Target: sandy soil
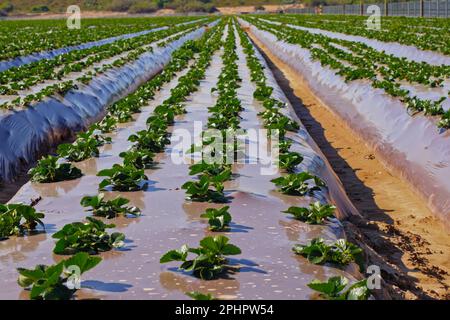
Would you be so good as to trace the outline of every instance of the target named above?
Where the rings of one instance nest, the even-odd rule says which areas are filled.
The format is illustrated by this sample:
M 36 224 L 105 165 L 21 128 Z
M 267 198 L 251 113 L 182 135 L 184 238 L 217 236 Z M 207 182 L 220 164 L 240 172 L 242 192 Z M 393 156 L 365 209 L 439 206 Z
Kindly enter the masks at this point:
M 366 248 L 368 263 L 380 265 L 384 282 L 390 298 L 423 299 L 435 298 L 440 299 L 450 299 L 450 235 L 441 222 L 436 219 L 428 208 L 404 181 L 388 172 L 372 151 L 338 118 L 312 93 L 304 79 L 275 57 L 253 37 L 251 37 L 264 52 L 272 70 L 305 125 L 326 156 L 343 183 L 348 195 L 362 215 L 362 218 L 354 218 L 344 223 L 349 238 Z
M 172 9 L 163 9 L 151 14 L 129 14 L 126 12 L 98 11 L 82 11 L 82 16 L 85 18 L 94 18 L 117 17 L 149 16 L 161 16 L 172 15 L 176 14 L 176 11 Z M 68 17 L 65 13 L 43 13 L 41 14 L 24 14 L 13 16 L 8 17 L 8 19 L 59 19 Z M 239 6 L 237 7 L 219 7 L 217 8 L 220 13 L 227 15 L 243 13 L 251 13 L 255 11 L 255 6 Z M 304 5 L 264 5 L 266 12 L 277 12 L 289 8 L 302 8 Z
M 223 14 L 232 14 L 247 13 L 251 13 L 255 11 L 255 7 L 254 5 L 253 6 L 249 6 L 227 7 L 218 7 L 217 9 Z M 265 11 L 268 12 L 277 12 L 281 10 L 284 10 L 288 8 L 301 8 L 304 6 L 302 5 L 264 5 Z
M 174 15 L 176 10 L 168 9 L 163 9 L 151 14 L 130 14 L 126 12 L 99 11 L 81 11 L 82 18 L 105 18 L 128 17 L 153 16 L 159 16 Z M 63 13 L 44 13 L 40 14 L 22 14 L 15 16 L 11 16 L 7 18 L 9 19 L 60 19 L 67 18 L 67 14 Z
M 26 20 L 33 19 L 59 19 L 66 18 L 68 15 L 64 13 L 43 13 L 39 14 L 20 14 L 13 16 L 8 16 L 7 19 L 28 19 Z M 125 17 L 129 15 L 125 12 L 100 11 L 82 11 L 82 18 L 94 18 L 115 17 Z

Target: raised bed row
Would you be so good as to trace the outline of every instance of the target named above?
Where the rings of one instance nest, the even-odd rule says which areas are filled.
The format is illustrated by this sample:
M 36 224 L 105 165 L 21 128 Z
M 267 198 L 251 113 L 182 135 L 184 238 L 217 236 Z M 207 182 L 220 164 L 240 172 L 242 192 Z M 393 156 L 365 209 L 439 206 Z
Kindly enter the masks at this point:
M 447 224 L 449 223 L 450 203 L 450 168 L 448 160 L 450 156 L 450 132 L 441 132 L 436 129 L 434 120 L 419 114 L 412 117 L 407 113 L 403 104 L 398 100 L 388 96 L 380 90 L 374 89 L 369 85 L 358 81 L 346 82 L 332 70 L 321 66 L 320 62 L 312 60 L 310 51 L 299 46 L 278 40 L 275 35 L 240 20 L 243 25 L 249 27 L 250 32 L 276 56 L 304 77 L 315 94 L 335 113 L 341 118 L 372 148 L 378 153 L 386 166 L 394 171 L 411 184 L 414 189 L 423 197 L 433 212 Z

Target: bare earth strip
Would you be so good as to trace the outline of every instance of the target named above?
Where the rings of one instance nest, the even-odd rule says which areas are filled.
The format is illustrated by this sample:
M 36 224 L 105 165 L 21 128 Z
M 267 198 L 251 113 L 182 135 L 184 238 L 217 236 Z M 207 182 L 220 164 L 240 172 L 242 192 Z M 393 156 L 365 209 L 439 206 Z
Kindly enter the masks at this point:
M 397 299 L 404 298 L 408 299 L 427 298 L 450 299 L 450 235 L 439 220 L 435 219 L 426 205 L 411 189 L 406 183 L 399 178 L 391 175 L 374 154 L 362 141 L 353 134 L 352 130 L 330 111 L 311 91 L 303 78 L 274 56 L 254 37 L 249 34 L 265 55 L 274 74 L 310 133 L 328 159 L 344 185 L 348 195 L 363 217 L 345 222 L 347 235 L 366 249 L 369 261 L 380 266 L 382 270 L 382 275 L 391 298 Z

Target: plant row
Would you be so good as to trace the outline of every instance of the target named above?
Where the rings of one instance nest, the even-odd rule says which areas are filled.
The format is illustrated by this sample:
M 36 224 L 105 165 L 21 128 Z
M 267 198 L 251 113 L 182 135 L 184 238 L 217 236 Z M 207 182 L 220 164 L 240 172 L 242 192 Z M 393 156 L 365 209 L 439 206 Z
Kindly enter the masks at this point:
M 427 116 L 440 116 L 438 127 L 448 129 L 450 125 L 450 111 L 445 111 L 441 104 L 449 97 L 444 96 L 437 100 L 427 100 L 411 94 L 409 90 L 403 87 L 400 81 L 405 80 L 412 84 L 417 83 L 429 88 L 442 86 L 444 80 L 450 78 L 450 66 L 433 66 L 424 62 L 420 63 L 396 57 L 376 50 L 362 43 L 342 40 L 291 28 L 285 25 L 281 26 L 276 26 L 258 19 L 247 19 L 253 24 L 263 30 L 273 33 L 279 40 L 298 45 L 311 51 L 312 60 L 318 60 L 321 64 L 334 70 L 336 74 L 342 76 L 347 82 L 357 80 L 369 80 L 373 88 L 379 88 L 392 97 L 400 99 L 405 105 L 408 112 L 413 113 L 423 112 Z
M 72 72 L 79 72 L 95 63 L 118 55 L 124 52 L 134 50 L 179 32 L 190 29 L 194 26 L 201 24 L 193 24 L 188 26 L 173 26 L 167 29 L 152 32 L 128 39 L 121 39 L 114 42 L 85 49 L 76 50 L 65 53 L 49 59 L 44 59 L 17 67 L 13 67 L 4 71 L 0 72 L 1 94 L 16 94 L 18 90 L 24 90 L 44 80 L 59 80 L 66 75 Z
M 119 18 L 83 19 L 81 25 L 81 29 L 71 29 L 67 28 L 66 20 L 20 20 L 0 21 L 0 61 L 31 54 L 43 51 L 47 51 L 86 43 L 137 32 L 199 20 L 199 17 L 159 17 L 155 18 Z
M 357 16 L 327 15 L 326 20 L 323 16 L 307 15 L 284 15 L 282 16 L 270 16 L 266 18 L 278 22 L 288 23 L 308 28 L 316 28 L 329 31 L 365 37 L 370 39 L 374 39 L 385 42 L 395 42 L 406 45 L 412 45 L 423 50 L 427 50 L 436 51 L 448 55 L 450 54 L 450 24 L 447 19 L 431 18 L 426 19 L 402 17 L 382 17 L 382 30 L 370 29 L 366 27 L 367 18 Z
M 295 169 L 303 160 L 303 156 L 296 152 L 289 151 L 292 141 L 286 137 L 286 131 L 296 132 L 299 128 L 297 124 L 281 113 L 279 109 L 286 108 L 285 104 L 272 96 L 273 88 L 267 85 L 267 78 L 264 71 L 264 67 L 256 54 L 254 46 L 242 29 L 238 27 L 238 31 L 247 61 L 247 65 L 251 72 L 251 80 L 255 83 L 256 87 L 254 98 L 259 101 L 265 110 L 259 114 L 265 127 L 270 130 L 276 129 L 280 131 L 280 143 L 279 168 L 287 174 L 272 180 L 282 193 L 297 196 L 313 196 L 314 192 L 326 188 L 326 184 L 318 177 L 313 175 L 306 171 L 295 173 Z M 339 266 L 343 266 L 360 259 L 361 249 L 355 245 L 339 238 L 335 243 L 330 244 L 321 238 L 315 238 L 310 243 L 301 245 L 294 245 L 293 250 L 296 254 L 304 256 L 313 264 L 331 263 Z M 365 279 L 352 285 L 344 292 L 340 292 L 347 286 L 348 280 L 342 277 L 333 277 L 324 282 L 316 280 L 307 285 L 320 293 L 322 297 L 330 299 L 367 299 L 369 295 Z M 290 206 L 284 213 L 291 215 L 296 219 L 309 224 L 322 224 L 334 216 L 335 207 L 329 204 L 323 204 L 317 201 L 306 207 Z M 341 288 L 334 285 L 337 281 L 341 284 L 346 284 Z
M 236 39 L 231 18 L 227 20 L 227 35 L 223 45 L 222 61 L 224 65 L 219 76 L 218 82 L 211 92 L 218 92 L 218 98 L 216 104 L 208 109 L 210 114 L 208 121 L 208 128 L 216 129 L 223 133 L 229 128 L 235 129 L 239 127 L 239 113 L 241 106 L 236 92 L 240 81 L 236 62 L 238 58 L 236 52 Z M 222 235 L 208 236 L 201 240 L 198 247 L 192 248 L 184 244 L 180 249 L 170 250 L 161 257 L 160 264 L 175 261 L 181 262 L 180 269 L 204 280 L 211 280 L 230 270 L 226 256 L 240 254 L 242 249 L 230 243 L 228 237 Z M 192 145 L 191 152 L 202 151 L 202 160 L 190 166 L 190 175 L 197 175 L 198 180 L 186 182 L 181 188 L 186 190 L 187 200 L 205 202 L 223 203 L 228 201 L 224 194 L 224 182 L 232 179 L 231 165 L 226 164 L 225 159 L 215 162 L 204 161 L 205 153 L 217 155 L 216 153 L 223 153 L 225 150 L 203 150 L 216 139 L 220 139 L 222 135 L 206 139 L 202 132 L 202 146 Z M 229 211 L 229 205 L 218 209 L 214 208 L 209 208 L 200 216 L 208 220 L 210 230 L 216 232 L 227 231 L 232 218 Z M 197 300 L 202 294 L 194 292 L 187 294 Z M 218 43 L 217 50 L 223 43 Z

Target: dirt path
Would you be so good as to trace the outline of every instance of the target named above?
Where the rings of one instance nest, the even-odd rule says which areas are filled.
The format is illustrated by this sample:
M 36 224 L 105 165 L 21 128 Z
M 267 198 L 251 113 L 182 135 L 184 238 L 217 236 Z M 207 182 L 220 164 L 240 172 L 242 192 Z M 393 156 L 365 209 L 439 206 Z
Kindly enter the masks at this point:
M 343 183 L 347 193 L 363 217 L 344 222 L 348 237 L 365 248 L 368 253 L 368 263 L 380 266 L 388 294 L 381 297 L 415 299 L 425 299 L 429 298 L 450 299 L 450 235 L 441 222 L 436 219 L 426 205 L 410 188 L 405 182 L 389 173 L 371 150 L 341 121 L 313 94 L 303 78 L 274 56 L 250 33 L 251 37 L 262 51 L 277 80 L 287 95 L 304 124 L 331 164 Z

